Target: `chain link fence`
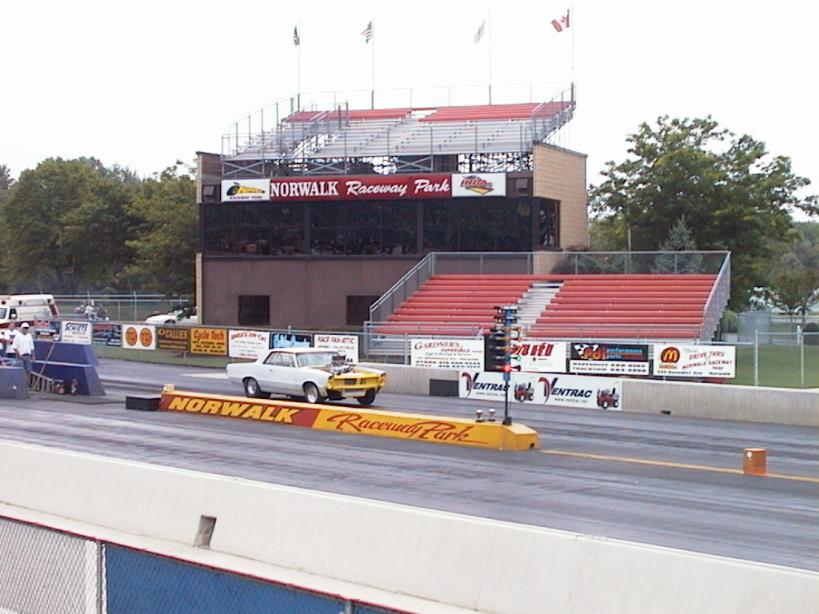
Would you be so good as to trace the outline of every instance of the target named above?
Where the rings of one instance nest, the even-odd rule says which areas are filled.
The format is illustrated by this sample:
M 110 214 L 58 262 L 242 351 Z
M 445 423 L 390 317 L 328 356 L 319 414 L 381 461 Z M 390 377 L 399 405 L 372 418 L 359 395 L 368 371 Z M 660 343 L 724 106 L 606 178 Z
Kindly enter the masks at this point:
M 359 602 L 334 595 L 320 593 L 189 562 L 141 550 L 70 534 L 53 529 L 8 518 L 0 518 L 0 614 L 225 614 L 292 614 L 387 614 L 401 611 Z

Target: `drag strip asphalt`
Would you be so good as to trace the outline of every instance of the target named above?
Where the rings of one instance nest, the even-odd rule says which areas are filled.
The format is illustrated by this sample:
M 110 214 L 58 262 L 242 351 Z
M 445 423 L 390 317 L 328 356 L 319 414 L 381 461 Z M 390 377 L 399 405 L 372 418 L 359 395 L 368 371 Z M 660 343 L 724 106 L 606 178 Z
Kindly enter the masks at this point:
M 99 370 L 109 398 L 86 404 L 37 398 L 26 401 L 0 400 L 0 437 L 115 457 L 424 507 L 819 571 L 819 429 L 673 417 L 622 412 L 513 406 L 513 418 L 538 430 L 544 451 L 510 453 L 337 433 L 179 413 L 125 411 L 124 394 L 158 394 L 164 383 L 186 390 L 242 395 L 215 370 L 102 360 Z M 384 394 L 378 396 L 376 408 L 473 417 L 476 408 L 502 410 L 497 404 L 446 398 Z M 767 447 L 768 469 L 782 478 L 744 476 L 739 471 L 743 447 Z

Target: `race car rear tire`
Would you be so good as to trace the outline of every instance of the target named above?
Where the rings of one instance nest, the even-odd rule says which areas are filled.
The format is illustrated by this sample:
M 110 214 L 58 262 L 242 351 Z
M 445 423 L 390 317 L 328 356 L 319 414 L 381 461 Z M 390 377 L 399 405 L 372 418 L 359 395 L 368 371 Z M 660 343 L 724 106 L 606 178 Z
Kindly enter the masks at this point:
M 309 403 L 313 404 L 323 402 L 324 398 L 319 391 L 318 387 L 312 382 L 308 382 L 303 385 L 305 400 Z
M 368 406 L 372 405 L 375 399 L 376 395 L 376 391 L 372 389 L 366 391 L 366 394 L 362 397 L 358 397 L 357 400 L 360 405 L 364 406 Z
M 250 377 L 243 380 L 244 391 L 246 396 L 252 398 L 262 398 L 266 396 L 261 390 L 257 381 L 254 378 Z

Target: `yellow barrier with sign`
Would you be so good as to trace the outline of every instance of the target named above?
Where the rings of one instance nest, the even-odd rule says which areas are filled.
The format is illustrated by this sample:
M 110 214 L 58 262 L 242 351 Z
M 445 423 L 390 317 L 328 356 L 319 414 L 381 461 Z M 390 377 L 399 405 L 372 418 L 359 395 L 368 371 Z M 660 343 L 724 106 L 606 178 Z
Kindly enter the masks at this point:
M 214 415 L 263 422 L 271 422 L 321 430 L 366 435 L 504 450 L 521 450 L 540 449 L 538 433 L 522 424 L 503 425 L 495 422 L 476 422 L 468 419 L 384 411 L 360 410 L 355 408 L 284 401 L 255 399 L 171 390 L 167 388 L 162 393 L 159 410 Z

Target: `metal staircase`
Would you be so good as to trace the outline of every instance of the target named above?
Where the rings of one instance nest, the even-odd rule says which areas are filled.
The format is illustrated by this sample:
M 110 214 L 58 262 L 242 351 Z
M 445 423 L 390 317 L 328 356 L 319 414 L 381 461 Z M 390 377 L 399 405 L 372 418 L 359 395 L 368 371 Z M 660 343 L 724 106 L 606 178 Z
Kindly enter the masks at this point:
M 525 330 L 532 326 L 540 315 L 541 315 L 553 298 L 559 291 L 562 284 L 551 282 L 534 282 L 533 286 L 528 290 L 518 302 L 518 321 L 521 327 Z

